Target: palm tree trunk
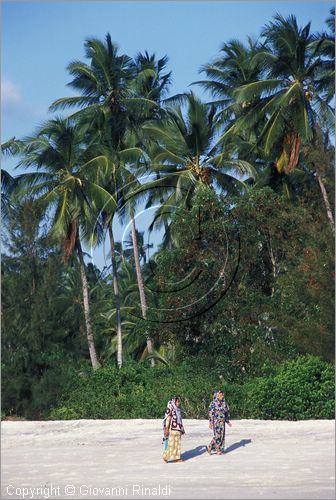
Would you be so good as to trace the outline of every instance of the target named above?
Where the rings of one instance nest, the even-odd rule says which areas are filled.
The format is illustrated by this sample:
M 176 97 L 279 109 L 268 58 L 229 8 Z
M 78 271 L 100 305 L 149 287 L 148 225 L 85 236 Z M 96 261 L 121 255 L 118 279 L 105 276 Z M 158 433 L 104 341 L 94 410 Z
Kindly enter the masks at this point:
M 335 232 L 335 228 L 333 216 L 325 186 L 321 177 L 317 171 L 316 173 L 317 177 L 322 194 L 325 206 L 327 212 L 327 216 L 328 218 L 333 232 Z
M 91 362 L 93 369 L 97 369 L 101 367 L 101 366 L 98 360 L 94 343 L 93 332 L 90 313 L 89 298 L 88 288 L 88 284 L 83 254 L 80 242 L 78 241 L 77 245 L 77 249 L 80 267 L 80 271 L 82 284 L 83 302 L 87 338 Z
M 112 265 L 113 281 L 114 292 L 116 308 L 116 315 L 117 337 L 117 364 L 120 369 L 122 365 L 122 337 L 121 320 L 120 299 L 119 286 L 118 281 L 117 268 L 115 254 L 115 246 L 112 228 L 112 224 L 111 221 L 108 225 L 108 229 L 110 242 L 111 260 Z
M 167 248 L 168 250 L 172 250 L 172 243 L 171 238 L 169 225 L 167 221 L 166 220 L 162 221 L 164 222 L 165 233 L 167 236 Z M 160 198 L 160 204 L 162 205 L 164 202 L 164 200 L 162 196 Z M 158 173 L 156 173 L 156 178 L 157 180 L 161 178 L 160 177 Z
M 131 213 L 131 230 L 134 256 L 136 272 L 139 291 L 140 299 L 142 314 L 143 318 L 146 319 L 146 315 L 147 307 L 141 270 L 139 257 L 137 237 L 136 233 L 136 229 L 134 215 L 133 210 Z M 152 341 L 148 335 L 146 340 L 147 344 L 148 353 L 151 354 L 153 350 Z M 154 359 L 151 360 L 151 365 L 154 366 Z
M 273 283 L 272 287 L 271 288 L 271 297 L 273 297 L 274 293 L 275 290 L 274 285 L 276 278 L 276 261 L 273 250 L 272 245 L 271 236 L 269 232 L 268 231 L 269 238 L 268 243 L 267 241 L 269 247 L 270 257 L 272 267 Z

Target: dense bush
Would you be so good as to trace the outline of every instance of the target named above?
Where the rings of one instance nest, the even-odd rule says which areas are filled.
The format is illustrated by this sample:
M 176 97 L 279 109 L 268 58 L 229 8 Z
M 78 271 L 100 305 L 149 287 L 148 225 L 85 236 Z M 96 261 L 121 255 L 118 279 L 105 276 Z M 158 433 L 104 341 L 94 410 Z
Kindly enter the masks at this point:
M 184 415 L 189 418 L 202 418 L 206 413 L 207 406 L 215 383 L 215 376 L 205 376 L 204 372 L 192 373 L 190 367 L 183 365 L 173 370 L 162 366 L 150 368 L 144 364 L 129 362 L 120 370 L 113 366 L 103 368 L 97 371 L 84 373 L 78 378 L 69 394 L 64 397 L 59 407 L 50 411 L 50 417 L 56 419 L 98 418 L 102 419 L 111 418 L 161 418 L 164 412 L 166 403 L 173 393 L 180 394 L 183 401 Z
M 175 369 L 159 366 L 153 369 L 143 364 L 131 362 L 120 370 L 114 367 L 107 367 L 95 372 L 83 372 L 76 380 L 70 392 L 64 395 L 59 405 L 50 412 L 49 419 L 70 419 L 93 418 L 105 419 L 116 418 L 161 418 L 164 412 L 166 403 L 170 396 L 175 393 L 181 395 L 184 418 L 206 418 L 208 405 L 211 399 L 213 389 L 222 386 L 226 393 L 226 398 L 230 405 L 232 418 L 287 419 L 291 420 L 321 418 L 334 418 L 334 371 L 332 365 L 312 356 L 302 356 L 293 361 L 284 363 L 272 373 L 250 381 L 243 385 L 223 384 L 215 371 L 205 371 L 191 362 L 186 362 Z
M 246 384 L 245 388 L 245 407 L 242 413 L 251 418 L 291 420 L 334 418 L 335 412 L 335 401 L 334 366 L 322 361 L 318 357 L 310 356 L 301 356 L 293 361 L 286 362 L 279 367 L 275 375 L 265 378 L 258 378 Z

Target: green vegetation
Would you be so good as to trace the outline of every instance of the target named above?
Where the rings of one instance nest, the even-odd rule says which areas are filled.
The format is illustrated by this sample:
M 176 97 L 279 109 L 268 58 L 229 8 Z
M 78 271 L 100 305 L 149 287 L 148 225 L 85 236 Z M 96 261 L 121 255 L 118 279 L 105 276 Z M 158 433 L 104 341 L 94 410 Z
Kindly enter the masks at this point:
M 214 388 L 222 387 L 232 408 L 231 418 L 292 419 L 290 420 L 329 418 L 334 418 L 334 371 L 332 366 L 312 356 L 302 356 L 293 361 L 287 362 L 272 370 L 273 374 L 266 374 L 270 367 L 264 366 L 265 376 L 251 381 L 243 385 L 225 383 L 223 376 L 213 371 L 205 372 L 203 368 L 196 368 L 200 365 L 195 358 L 192 362 L 184 362 L 173 370 L 162 366 L 151 368 L 147 365 L 131 362 L 120 370 L 115 367 L 105 367 L 98 371 L 83 372 L 74 382 L 69 391 L 64 395 L 57 408 L 51 410 L 48 419 L 72 419 L 147 418 L 162 418 L 167 400 L 173 394 L 181 394 L 184 415 L 188 418 L 207 418 L 207 412 Z
M 171 77 L 166 56 L 160 58 L 146 52 L 132 57 L 121 53 L 108 33 L 104 41 L 92 38 L 85 41 L 86 62 L 76 61 L 68 65 L 74 96 L 57 99 L 49 108 L 53 112 L 72 110 L 67 118 L 53 117 L 29 137 L 7 140 L 2 146 L 3 154 L 17 158 L 18 176 L 2 171 L 2 207 L 4 242 L 2 258 L 2 415 L 29 418 L 159 418 L 172 391 L 181 393 L 186 418 L 204 418 L 213 388 L 224 386 L 234 418 L 305 419 L 334 417 L 334 215 L 330 200 L 334 199 L 334 148 L 331 144 L 334 121 L 334 9 L 323 33 L 312 33 L 309 24 L 301 28 L 293 15 L 285 19 L 278 15 L 262 29 L 257 42 L 226 41 L 216 59 L 200 67 L 204 79 L 194 83 L 210 95 L 206 103 L 192 92 L 169 96 Z M 137 227 L 136 212 L 150 207 L 149 231 L 165 231 L 157 249 Z M 87 249 L 101 249 L 108 242 L 107 266 L 101 270 L 88 261 Z M 116 241 L 115 221 L 131 228 L 124 242 Z

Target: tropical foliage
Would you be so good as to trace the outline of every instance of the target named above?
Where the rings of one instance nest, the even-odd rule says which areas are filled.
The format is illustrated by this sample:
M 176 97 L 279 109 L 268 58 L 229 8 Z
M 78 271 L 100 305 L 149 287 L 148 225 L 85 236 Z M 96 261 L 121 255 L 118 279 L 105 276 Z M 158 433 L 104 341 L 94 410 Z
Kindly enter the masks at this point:
M 74 379 L 72 388 L 59 400 L 59 406 L 50 410 L 49 419 L 109 418 L 144 418 L 161 418 L 163 409 L 172 392 L 181 395 L 183 403 L 183 411 L 186 418 L 207 418 L 207 410 L 213 394 L 213 387 L 218 387 L 218 377 L 214 372 L 197 369 L 197 363 L 190 364 L 182 363 L 174 370 L 161 366 L 150 369 L 142 365 L 131 362 L 120 370 L 107 366 L 94 373 L 84 372 L 81 378 Z M 231 405 L 231 419 L 248 418 L 287 420 L 334 418 L 334 367 L 314 356 L 303 356 L 280 365 L 275 369 L 265 365 L 263 376 L 242 386 L 235 383 L 230 384 L 223 380 L 221 384 Z
M 201 80 L 193 83 L 193 91 L 171 96 L 172 74 L 167 56 L 157 57 L 155 53 L 123 54 L 108 33 L 104 40 L 89 38 L 84 42 L 85 59 L 68 63 L 69 86 L 75 95 L 57 98 L 49 107 L 53 116 L 28 137 L 8 139 L 2 146 L 5 164 L 8 155 L 17 160 L 14 172 L 2 168 L 3 263 L 2 340 L 3 406 L 4 415 L 19 415 L 28 418 L 105 418 L 126 416 L 127 400 L 138 410 L 128 416 L 157 416 L 157 406 L 176 389 L 184 395 L 186 415 L 202 417 L 213 385 L 224 384 L 242 417 L 306 419 L 309 415 L 331 418 L 331 406 L 323 402 L 332 392 L 330 364 L 334 357 L 333 285 L 334 281 L 334 148 L 332 144 L 334 112 L 334 8 L 323 32 L 313 33 L 310 22 L 301 27 L 295 16 L 276 15 L 261 30 L 257 38 L 227 40 L 213 61 L 200 61 Z M 108 247 L 104 270 L 91 263 L 89 253 Z M 285 394 L 293 394 L 280 409 L 276 401 Z M 140 213 L 147 211 L 147 232 L 141 225 Z M 165 382 L 172 373 L 177 374 L 172 385 Z M 120 225 L 126 230 L 121 242 L 118 230 Z M 303 391 L 311 391 L 312 397 L 305 402 Z M 106 406 L 97 403 L 102 396 Z M 311 399 L 318 401 L 312 410 Z

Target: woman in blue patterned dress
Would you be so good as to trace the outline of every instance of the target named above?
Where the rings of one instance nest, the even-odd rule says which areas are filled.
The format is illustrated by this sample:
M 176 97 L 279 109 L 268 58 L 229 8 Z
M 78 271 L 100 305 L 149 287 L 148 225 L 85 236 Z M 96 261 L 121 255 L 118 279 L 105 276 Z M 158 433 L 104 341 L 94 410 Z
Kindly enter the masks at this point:
M 225 401 L 224 396 L 224 392 L 220 390 L 214 392 L 214 398 L 209 407 L 209 427 L 213 432 L 213 437 L 207 449 L 207 450 L 210 455 L 213 449 L 216 453 L 220 455 L 224 451 L 225 443 L 225 425 L 226 423 L 231 427 L 229 407 Z

